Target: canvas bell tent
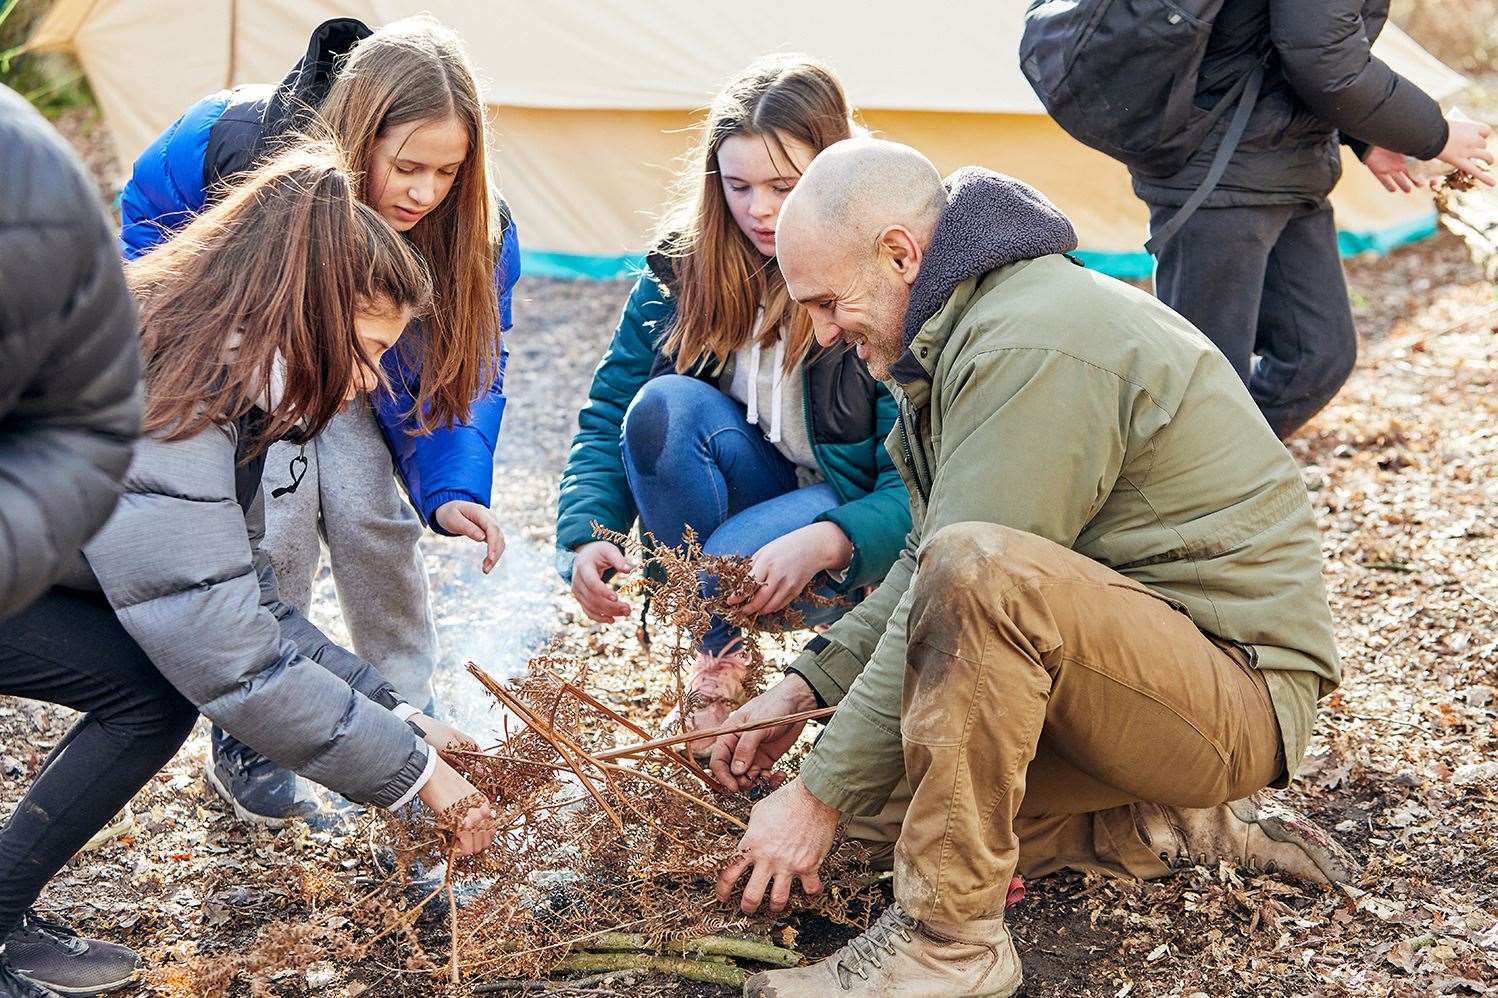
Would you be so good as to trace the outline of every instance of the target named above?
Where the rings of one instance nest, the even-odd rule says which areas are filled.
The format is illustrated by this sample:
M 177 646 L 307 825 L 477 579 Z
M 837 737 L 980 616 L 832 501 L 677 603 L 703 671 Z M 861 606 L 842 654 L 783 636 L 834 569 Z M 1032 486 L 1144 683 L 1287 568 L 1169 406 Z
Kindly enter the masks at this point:
M 1120 276 L 1147 275 L 1144 208 L 1133 198 L 1124 168 L 1073 141 L 1049 120 L 1018 69 L 1017 48 L 1025 0 L 946 0 L 937 17 L 883 0 L 766 0 L 750 6 L 714 0 L 424 0 L 58 0 L 32 37 L 32 47 L 73 52 L 89 78 L 122 162 L 128 165 L 157 133 L 198 97 L 238 83 L 278 81 L 303 52 L 311 29 L 326 18 L 353 15 L 374 26 L 419 11 L 431 12 L 463 36 L 479 72 L 494 128 L 493 151 L 497 175 L 520 223 L 528 274 L 609 277 L 623 272 L 641 255 L 700 112 L 728 76 L 764 52 L 809 52 L 838 70 L 865 123 L 883 135 L 920 147 L 944 172 L 972 162 L 1012 174 L 1041 187 L 1075 221 L 1088 263 Z M 1435 231 L 1428 198 L 1389 195 L 1352 159 L 1335 197 L 1345 252 L 1385 249 Z M 1379 55 L 1438 98 L 1449 99 L 1465 82 L 1391 25 L 1378 44 Z

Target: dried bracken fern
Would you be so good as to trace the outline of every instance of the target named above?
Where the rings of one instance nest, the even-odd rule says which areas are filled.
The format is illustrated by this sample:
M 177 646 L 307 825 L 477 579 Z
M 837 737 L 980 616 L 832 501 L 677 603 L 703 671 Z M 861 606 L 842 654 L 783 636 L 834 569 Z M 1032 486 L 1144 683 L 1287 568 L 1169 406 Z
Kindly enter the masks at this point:
M 749 794 L 726 793 L 676 744 L 635 752 L 653 733 L 587 690 L 588 663 L 551 646 L 532 657 L 524 676 L 503 685 L 470 663 L 470 671 L 504 712 L 501 741 L 478 752 L 466 747 L 443 753 L 493 807 L 497 843 L 480 856 L 451 861 L 452 832 L 476 799 L 466 799 L 439 817 L 424 811 L 380 818 L 398 873 L 372 892 L 338 903 L 335 885 L 302 884 L 315 920 L 303 926 L 271 926 L 247 955 L 227 961 L 196 957 L 169 964 L 153 977 L 159 991 L 224 995 L 235 978 L 257 980 L 332 957 L 403 954 L 406 970 L 425 970 L 450 979 L 536 977 L 591 940 L 622 932 L 663 954 L 706 935 L 767 933 L 770 917 L 750 917 L 715 901 L 711 889 L 720 872 L 734 857 L 753 802 L 769 785 Z M 656 617 L 676 633 L 667 663 L 676 680 L 647 713 L 655 717 L 680 699 L 691 650 L 716 615 L 742 628 L 750 661 L 749 693 L 762 687 L 766 661 L 759 642 L 764 632 L 799 627 L 802 615 L 789 609 L 772 621 L 745 620 L 736 605 L 757 590 L 747 559 L 705 556 L 691 534 L 681 550 L 651 544 L 647 553 L 655 568 L 641 585 Z M 867 924 L 876 895 L 864 847 L 841 839 L 822 868 L 823 894 L 793 897 L 791 909 L 861 928 Z M 447 961 L 430 958 L 416 927 L 445 898 L 459 899 L 444 920 L 450 950 Z M 420 872 L 447 863 L 443 884 L 426 883 L 413 894 Z M 598 533 L 638 557 L 642 549 L 619 534 Z M 702 579 L 709 574 L 718 579 L 714 595 L 704 597 Z M 824 606 L 829 600 L 807 591 L 797 601 Z
M 594 522 L 592 526 L 595 538 L 613 543 L 633 559 L 649 561 L 651 569 L 646 575 L 623 588 L 647 595 L 651 615 L 675 633 L 668 660 L 674 683 L 674 698 L 667 701 L 670 706 L 687 695 L 685 677 L 698 643 L 707 632 L 716 616 L 742 631 L 749 664 L 743 687 L 751 696 L 762 689 L 768 666 L 759 636 L 797 630 L 805 627 L 805 615 L 797 606 L 831 606 L 843 601 L 817 593 L 814 586 L 809 586 L 782 611 L 761 617 L 747 616 L 741 609 L 757 592 L 761 583 L 752 576 L 752 561 L 742 557 L 704 554 L 697 534 L 689 525 L 684 532 L 682 546 L 675 548 L 658 543 L 652 534 L 645 532 L 643 542 Z M 693 697 L 677 713 L 682 719 L 707 702 Z

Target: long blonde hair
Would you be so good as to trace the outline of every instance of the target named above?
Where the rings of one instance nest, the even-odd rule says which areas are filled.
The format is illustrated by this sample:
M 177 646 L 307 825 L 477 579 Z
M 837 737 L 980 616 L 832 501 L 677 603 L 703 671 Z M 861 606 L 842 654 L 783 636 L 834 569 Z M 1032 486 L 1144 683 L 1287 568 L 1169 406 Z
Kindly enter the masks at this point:
M 471 406 L 493 381 L 500 354 L 500 331 L 494 273 L 500 248 L 496 209 L 486 167 L 486 125 L 474 73 L 457 35 L 432 17 L 420 15 L 387 24 L 359 43 L 340 68 L 318 115 L 348 156 L 352 169 L 367 175 L 379 137 L 385 130 L 415 121 L 457 119 L 468 132 L 468 153 L 446 198 L 405 234 L 428 265 L 434 284 L 434 301 L 419 338 L 402 339 L 399 349 L 421 368 L 414 415 L 423 432 L 468 420 Z
M 782 139 L 794 139 L 817 152 L 851 135 L 855 129 L 842 86 L 829 68 L 803 55 L 778 55 L 761 58 L 736 77 L 715 99 L 702 126 L 702 136 L 679 181 L 679 196 L 659 227 L 658 247 L 674 263 L 675 320 L 665 343 L 680 373 L 721 368 L 730 355 L 748 343 L 759 306 L 764 305 L 761 339 L 768 346 L 784 326 L 786 342 L 785 369 L 788 373 L 810 350 L 813 340 L 810 316 L 790 298 L 775 260 L 766 260 L 733 220 L 721 187 L 717 157 L 722 143 L 733 134 L 760 137 L 773 156 L 795 168 Z
M 231 422 L 266 404 L 279 359 L 284 368 L 284 388 L 245 454 L 250 458 L 279 438 L 305 441 L 320 432 L 344 404 L 345 394 L 358 369 L 379 373 L 361 348 L 354 323 L 357 313 L 390 309 L 419 311 L 429 303 L 431 286 L 424 264 L 408 243 L 357 197 L 358 182 L 341 164 L 336 146 L 294 145 L 245 176 L 214 205 L 156 249 L 126 265 L 127 279 L 140 307 L 147 402 L 145 430 L 170 441 L 189 437 L 216 423 Z

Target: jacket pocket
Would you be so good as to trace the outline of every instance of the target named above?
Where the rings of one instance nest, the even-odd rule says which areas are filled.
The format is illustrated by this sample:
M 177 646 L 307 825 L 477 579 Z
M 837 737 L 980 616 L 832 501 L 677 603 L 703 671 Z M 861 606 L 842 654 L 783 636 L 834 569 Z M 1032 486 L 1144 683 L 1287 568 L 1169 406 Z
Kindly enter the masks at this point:
M 1305 486 L 1297 479 L 1288 479 L 1265 491 L 1229 506 L 1178 524 L 1164 526 L 1178 539 L 1178 543 L 1155 554 L 1113 568 L 1126 574 L 1133 570 L 1169 562 L 1208 560 L 1240 552 L 1266 531 L 1306 510 Z

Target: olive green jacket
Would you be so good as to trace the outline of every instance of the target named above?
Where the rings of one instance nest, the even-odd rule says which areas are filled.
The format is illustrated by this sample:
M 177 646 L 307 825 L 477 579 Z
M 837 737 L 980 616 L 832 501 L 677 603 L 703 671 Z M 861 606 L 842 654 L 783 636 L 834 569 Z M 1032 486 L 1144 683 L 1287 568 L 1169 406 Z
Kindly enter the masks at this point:
M 932 315 L 907 335 L 908 351 L 892 371 L 899 418 L 886 443 L 911 496 L 914 526 L 899 560 L 877 592 L 847 614 L 792 665 L 837 712 L 800 770 L 813 795 L 847 814 L 874 814 L 903 775 L 900 715 L 912 581 L 922 540 L 950 524 L 979 520 L 1030 532 L 1073 549 L 1157 591 L 1186 611 L 1201 630 L 1242 645 L 1265 674 L 1281 730 L 1288 775 L 1297 769 L 1314 721 L 1316 700 L 1339 684 L 1340 670 L 1323 580 L 1319 532 L 1296 464 L 1268 428 L 1230 364 L 1204 336 L 1153 297 L 1052 254 L 1010 263 L 958 283 Z

